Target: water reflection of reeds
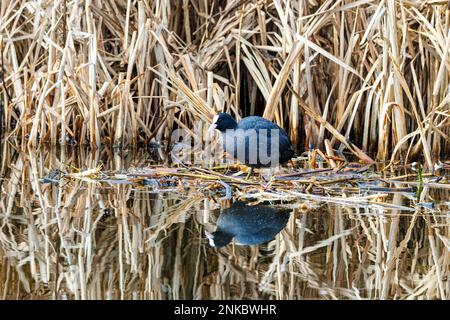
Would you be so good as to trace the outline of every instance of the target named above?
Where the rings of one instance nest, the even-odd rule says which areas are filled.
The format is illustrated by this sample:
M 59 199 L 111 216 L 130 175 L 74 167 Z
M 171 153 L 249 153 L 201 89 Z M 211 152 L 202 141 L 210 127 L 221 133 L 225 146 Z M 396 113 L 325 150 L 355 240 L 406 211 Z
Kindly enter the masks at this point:
M 221 207 L 229 206 L 229 202 L 206 197 L 198 190 L 175 186 L 171 192 L 156 193 L 143 186 L 126 184 L 113 185 L 76 179 L 63 179 L 57 183 L 43 183 L 41 179 L 56 169 L 67 171 L 73 168 L 95 168 L 101 164 L 104 173 L 121 172 L 133 167 L 139 168 L 154 162 L 143 150 L 118 153 L 105 149 L 92 152 L 85 150 L 48 150 L 37 152 L 18 151 L 5 146 L 2 152 L 0 210 L 0 296 L 4 299 L 236 299 L 244 298 L 303 299 L 309 298 L 330 299 L 344 298 L 351 299 L 380 298 L 393 299 L 449 299 L 448 275 L 449 255 L 448 190 L 425 189 L 421 195 L 423 201 L 435 201 L 436 209 L 403 212 L 399 210 L 321 203 L 304 199 L 292 204 L 294 209 L 286 228 L 267 244 L 250 247 L 231 245 L 219 250 L 210 247 L 204 236 L 204 231 L 213 229 Z M 390 198 L 391 204 L 408 206 L 410 200 L 399 192 Z

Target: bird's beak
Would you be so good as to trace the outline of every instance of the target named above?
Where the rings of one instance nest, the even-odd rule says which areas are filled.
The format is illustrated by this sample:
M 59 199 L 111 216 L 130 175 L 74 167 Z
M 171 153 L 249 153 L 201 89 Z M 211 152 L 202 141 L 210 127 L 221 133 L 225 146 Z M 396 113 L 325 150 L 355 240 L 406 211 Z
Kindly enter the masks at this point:
M 216 123 L 212 123 L 209 127 L 207 131 L 208 135 L 209 134 L 214 131 L 217 127 L 217 124 Z
M 213 118 L 212 123 L 209 127 L 207 131 L 207 134 L 210 135 L 212 131 L 214 131 L 217 127 L 218 114 L 217 116 L 216 114 Z
M 208 240 L 210 245 L 213 247 L 215 247 L 214 238 L 212 234 L 205 230 L 205 234 Z

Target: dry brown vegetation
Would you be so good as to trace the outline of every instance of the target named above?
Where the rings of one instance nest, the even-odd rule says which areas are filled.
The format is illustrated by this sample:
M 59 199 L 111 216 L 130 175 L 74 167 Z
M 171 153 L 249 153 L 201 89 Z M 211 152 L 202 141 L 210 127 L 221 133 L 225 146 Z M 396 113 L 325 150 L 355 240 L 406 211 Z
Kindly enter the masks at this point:
M 81 149 L 67 150 L 40 150 L 36 152 L 18 152 L 4 145 L 0 174 L 9 178 L 0 182 L 0 299 L 262 299 L 450 299 L 449 260 L 450 237 L 449 218 L 449 190 L 425 186 L 419 200 L 406 191 L 403 184 L 387 181 L 383 185 L 389 193 L 341 188 L 340 197 L 320 197 L 308 192 L 292 192 L 290 199 L 284 197 L 279 186 L 268 190 L 236 190 L 234 194 L 272 200 L 284 198 L 284 205 L 294 210 L 285 229 L 266 245 L 239 247 L 233 244 L 218 250 L 211 248 L 204 236 L 204 230 L 213 231 L 220 207 L 226 208 L 230 202 L 208 194 L 206 180 L 198 181 L 193 189 L 185 180 L 169 177 L 176 184 L 155 188 L 106 180 L 135 167 L 140 168 L 151 162 L 146 151 L 114 153 L 107 149 L 85 152 Z M 87 175 L 71 176 L 46 182 L 41 178 L 48 177 L 52 169 L 96 168 L 102 163 L 103 177 L 91 181 Z M 435 202 L 433 207 L 414 206 L 431 202 Z
M 138 1 L 134 0 L 54 0 L 44 1 L 2 0 L 0 4 L 0 125 L 2 140 L 0 155 L 0 299 L 50 298 L 59 299 L 207 299 L 211 298 L 338 299 L 449 299 L 449 191 L 447 161 L 450 148 L 450 1 L 340 0 L 336 1 L 300 0 L 249 1 L 223 0 Z M 133 146 L 155 141 L 165 147 L 158 150 L 165 161 L 172 131 L 177 128 L 187 129 L 193 137 L 195 122 L 209 123 L 212 115 L 225 110 L 238 118 L 253 114 L 262 115 L 284 127 L 299 151 L 311 148 L 306 166 L 322 170 L 323 175 L 304 177 L 300 156 L 274 180 L 254 179 L 247 181 L 235 172 L 180 164 L 180 168 L 152 166 L 138 179 L 111 183 L 108 179 L 154 163 L 147 149 L 121 156 L 102 145 Z M 226 188 L 235 197 L 281 202 L 294 210 L 287 226 L 273 241 L 258 247 L 238 247 L 233 244 L 218 251 L 208 246 L 202 232 L 206 229 L 213 230 L 219 207 L 227 207 L 229 200 L 216 190 Z M 140 185 L 143 176 L 157 172 L 176 183 L 160 191 Z M 437 174 L 412 172 L 406 166 L 397 171 L 397 159 L 408 163 L 418 158 L 430 170 L 438 164 Z M 390 171 L 374 173 L 371 168 L 386 169 L 385 163 L 372 167 L 372 160 L 391 161 Z M 364 163 L 350 163 L 341 157 L 343 149 Z M 49 179 L 56 170 L 71 174 L 85 168 L 84 173 Z M 343 169 L 358 171 L 360 178 L 350 178 L 341 174 Z M 71 149 L 73 144 L 88 145 L 93 148 Z
M 215 112 L 224 110 L 238 116 L 257 114 L 273 120 L 284 127 L 300 151 L 309 145 L 329 152 L 344 146 L 362 160 L 370 160 L 366 154 L 377 160 L 423 158 L 428 168 L 449 152 L 450 53 L 450 17 L 448 1 L 341 0 L 337 1 L 188 1 L 131 1 L 66 0 L 45 1 L 3 0 L 0 5 L 1 92 L 2 126 L 7 136 L 18 144 L 36 146 L 44 142 L 55 144 L 64 143 L 128 145 L 154 140 L 166 144 L 172 130 L 178 127 L 191 128 L 196 120 L 208 121 Z

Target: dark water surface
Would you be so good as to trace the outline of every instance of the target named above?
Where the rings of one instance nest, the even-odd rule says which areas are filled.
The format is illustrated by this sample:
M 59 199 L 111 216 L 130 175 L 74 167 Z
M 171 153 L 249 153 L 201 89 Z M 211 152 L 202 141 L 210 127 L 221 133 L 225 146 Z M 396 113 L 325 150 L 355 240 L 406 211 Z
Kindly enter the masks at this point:
M 118 152 L 106 149 L 94 152 L 86 150 L 41 150 L 37 152 L 20 151 L 4 146 L 1 152 L 0 227 L 0 299 L 379 299 L 446 299 L 450 298 L 449 263 L 450 232 L 449 227 L 449 189 L 425 186 L 418 199 L 416 191 L 389 192 L 384 201 L 392 206 L 364 205 L 352 200 L 340 203 L 300 195 L 295 199 L 244 199 L 238 189 L 233 191 L 233 199 L 228 199 L 200 181 L 186 183 L 168 176 L 161 180 L 137 179 L 131 183 L 125 174 L 161 163 L 160 152 L 143 150 Z M 230 230 L 236 237 L 220 249 L 211 246 L 204 232 L 212 233 L 218 229 Z M 101 172 L 94 177 L 61 178 L 57 170 L 76 172 L 75 168 L 94 169 L 101 165 Z M 374 195 L 387 191 L 358 191 L 357 196 Z M 383 187 L 408 187 L 387 182 Z M 247 203 L 242 207 L 237 201 L 238 196 Z M 257 212 L 258 220 L 248 213 Z M 255 205 L 259 209 L 245 207 Z

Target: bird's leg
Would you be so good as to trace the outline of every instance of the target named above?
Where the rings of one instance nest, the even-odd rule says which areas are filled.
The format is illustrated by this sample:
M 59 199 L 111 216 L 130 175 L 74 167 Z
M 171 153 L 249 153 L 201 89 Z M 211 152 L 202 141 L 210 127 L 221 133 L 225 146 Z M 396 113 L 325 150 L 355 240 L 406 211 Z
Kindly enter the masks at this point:
M 295 168 L 295 164 L 293 160 L 291 159 L 290 158 L 289 162 L 292 167 Z
M 253 167 L 250 167 L 250 169 L 247 175 L 245 180 L 248 180 L 249 179 L 252 174 L 253 176 Z
M 276 169 L 274 168 L 270 168 L 269 167 L 268 172 L 264 179 L 265 181 L 269 181 L 269 182 L 275 179 L 275 177 Z
M 275 176 L 277 169 L 275 168 L 270 168 L 269 170 L 269 174 L 270 180 L 272 180 L 276 177 Z

